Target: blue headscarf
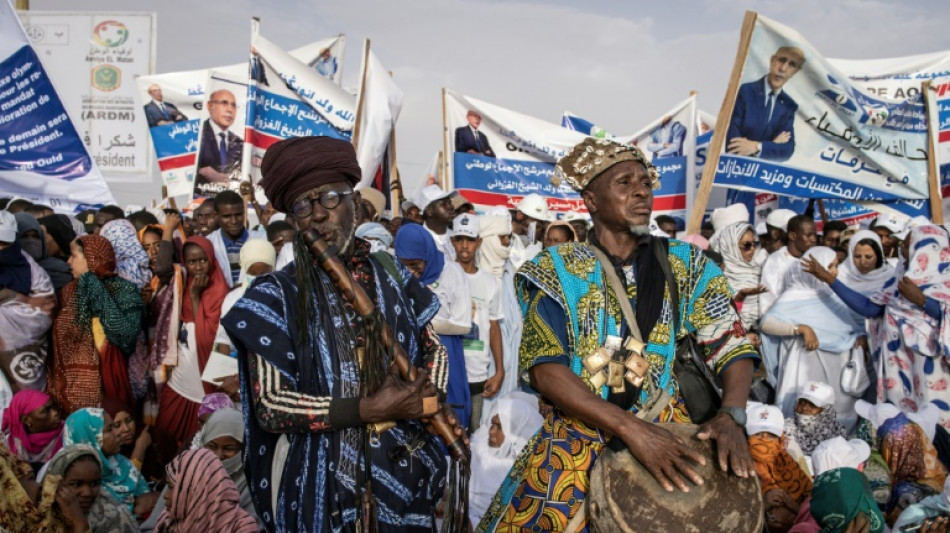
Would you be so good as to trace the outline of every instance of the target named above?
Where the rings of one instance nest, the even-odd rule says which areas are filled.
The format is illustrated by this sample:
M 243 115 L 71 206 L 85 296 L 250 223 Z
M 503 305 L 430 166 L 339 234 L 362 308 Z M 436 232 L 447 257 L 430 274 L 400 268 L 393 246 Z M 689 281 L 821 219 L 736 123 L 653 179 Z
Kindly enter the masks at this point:
M 445 262 L 443 254 L 438 248 L 431 234 L 423 226 L 416 224 L 401 226 L 397 233 L 394 244 L 396 258 L 404 260 L 421 260 L 425 261 L 425 267 L 420 279 L 423 284 L 429 285 L 438 280 L 442 272 Z

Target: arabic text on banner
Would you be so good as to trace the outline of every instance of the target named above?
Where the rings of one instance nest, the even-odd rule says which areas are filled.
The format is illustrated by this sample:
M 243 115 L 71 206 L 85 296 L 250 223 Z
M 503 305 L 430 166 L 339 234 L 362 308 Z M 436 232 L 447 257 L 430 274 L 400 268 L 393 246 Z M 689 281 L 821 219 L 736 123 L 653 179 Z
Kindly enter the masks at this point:
M 830 198 L 854 201 L 887 201 L 927 199 L 928 195 L 927 176 L 926 124 L 922 99 L 919 94 L 903 100 L 883 99 L 853 83 L 846 74 L 825 59 L 798 33 L 764 17 L 758 16 L 735 105 L 724 127 L 728 128 L 725 145 L 716 170 L 716 185 L 807 198 Z
M 36 52 L 33 48 L 11 5 L 5 0 L 0 0 L 0 190 L 3 194 L 20 196 L 36 202 L 48 205 L 61 212 L 78 210 L 88 205 L 97 205 L 114 202 L 113 197 L 68 114 Z

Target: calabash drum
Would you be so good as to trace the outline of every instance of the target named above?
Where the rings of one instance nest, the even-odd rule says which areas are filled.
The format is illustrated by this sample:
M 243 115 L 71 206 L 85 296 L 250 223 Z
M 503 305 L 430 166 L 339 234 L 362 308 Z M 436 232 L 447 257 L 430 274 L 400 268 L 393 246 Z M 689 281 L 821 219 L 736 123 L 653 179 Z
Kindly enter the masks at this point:
M 600 533 L 615 532 L 658 532 L 707 533 L 711 532 L 760 533 L 763 529 L 763 505 L 759 483 L 756 477 L 742 478 L 720 470 L 712 441 L 701 441 L 695 438 L 699 426 L 688 424 L 659 424 L 665 429 L 682 438 L 706 458 L 706 466 L 693 465 L 704 481 L 704 486 L 690 485 L 690 493 L 684 493 L 678 490 L 671 493 L 665 491 L 645 467 L 626 450 L 618 453 L 606 449 L 599 457 L 591 474 L 591 486 L 588 503 L 591 531 Z

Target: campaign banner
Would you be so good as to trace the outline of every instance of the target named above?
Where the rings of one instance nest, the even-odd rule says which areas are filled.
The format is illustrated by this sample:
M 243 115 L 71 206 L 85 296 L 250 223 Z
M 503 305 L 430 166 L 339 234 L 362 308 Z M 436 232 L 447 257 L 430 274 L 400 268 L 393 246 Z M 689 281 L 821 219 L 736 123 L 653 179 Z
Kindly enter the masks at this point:
M 824 58 L 798 32 L 758 15 L 741 74 L 741 82 L 734 105 L 720 119 L 727 130 L 726 141 L 718 161 L 715 177 L 718 186 L 804 198 L 822 198 L 852 201 L 878 201 L 919 200 L 928 198 L 926 121 L 921 95 L 898 100 L 881 98 L 853 83 L 847 74 Z
M 364 45 L 364 63 L 362 67 L 361 86 L 357 98 L 359 109 L 357 113 L 357 133 L 354 137 L 358 161 L 362 171 L 362 178 L 358 188 L 370 186 L 375 179 L 389 149 L 391 137 L 403 103 L 403 92 L 396 84 L 389 72 L 370 48 L 370 41 L 367 39 Z
M 244 97 L 248 91 L 246 76 L 232 78 L 222 73 L 212 70 L 206 85 L 208 99 L 198 120 L 197 156 L 194 171 L 195 180 L 194 195 L 208 198 L 212 198 L 224 190 L 238 190 L 242 179 L 242 156 L 244 144 L 245 119 L 248 101 Z
M 943 201 L 943 211 L 946 217 L 950 210 L 950 73 L 945 77 L 940 77 L 932 80 L 929 86 L 930 93 L 928 97 L 928 116 L 932 127 L 930 132 L 932 136 L 931 143 L 935 150 L 934 155 Z
M 43 65 L 55 85 L 69 88 L 60 96 L 93 159 L 109 182 L 150 182 L 151 162 L 145 114 L 137 102 L 135 77 L 153 73 L 155 62 L 155 13 L 79 13 L 44 11 L 21 11 L 19 15 L 37 53 L 42 59 Z
M 30 41 L 13 8 L 6 0 L 0 2 L 0 193 L 6 196 L 19 196 L 51 207 L 58 212 L 74 212 L 80 206 L 114 203 L 114 199 L 102 176 Z
M 247 78 L 248 63 L 244 62 L 227 66 L 138 77 L 139 101 L 146 115 L 150 134 L 163 181 L 169 196 L 191 195 L 195 188 L 195 169 L 202 114 L 208 104 L 209 94 L 206 86 L 212 70 L 219 76 L 231 80 L 243 80 Z M 339 36 L 321 40 L 290 51 L 291 56 L 309 66 L 316 71 L 318 62 L 329 53 L 332 58 L 342 58 L 346 38 Z M 247 101 L 246 91 L 237 96 L 243 102 Z M 339 78 L 339 68 L 335 77 Z
M 447 158 L 448 188 L 457 190 L 481 211 L 495 205 L 515 208 L 524 196 L 535 192 L 546 198 L 550 210 L 560 214 L 570 210 L 586 212 L 582 199 L 569 185 L 553 179 L 555 163 L 588 135 L 569 129 L 443 88 L 443 100 L 445 112 L 444 137 L 445 153 Z
M 306 64 L 261 36 L 257 24 L 252 24 L 252 48 L 256 53 L 251 56 L 251 76 L 248 80 L 248 104 L 246 113 L 243 151 L 242 180 L 257 184 L 260 179 L 260 166 L 267 148 L 283 139 L 305 136 L 328 136 L 346 140 L 350 140 L 356 117 L 356 98 Z

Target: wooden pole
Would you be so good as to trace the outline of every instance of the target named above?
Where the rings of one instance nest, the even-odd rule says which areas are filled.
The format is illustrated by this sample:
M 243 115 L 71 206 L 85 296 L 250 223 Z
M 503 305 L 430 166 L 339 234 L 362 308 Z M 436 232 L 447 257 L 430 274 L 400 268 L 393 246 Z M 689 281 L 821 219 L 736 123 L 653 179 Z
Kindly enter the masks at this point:
M 930 113 L 931 108 L 936 105 L 931 93 L 933 89 L 929 80 L 923 82 L 922 87 L 922 91 L 925 101 L 925 107 L 928 111 L 928 142 L 927 157 L 928 169 L 929 197 L 931 212 L 931 219 L 934 224 L 943 224 L 943 211 L 940 185 L 938 181 L 938 173 L 936 153 L 936 145 L 935 140 L 937 136 L 937 130 L 938 126 L 932 118 L 938 115 L 936 112 Z
M 353 132 L 351 140 L 355 150 L 358 152 L 358 146 L 361 127 L 360 126 L 362 119 L 364 103 L 366 76 L 368 68 L 368 62 L 370 47 L 370 39 L 367 38 L 365 41 L 360 83 L 358 104 L 356 114 Z
M 448 185 L 448 161 L 450 152 L 449 147 L 446 102 L 446 90 L 443 86 L 442 91 L 442 111 L 443 133 L 443 156 L 441 162 L 441 176 L 439 176 L 440 185 L 443 190 L 449 190 Z
M 23 11 L 28 11 L 30 8 L 30 0 L 16 0 L 15 5 L 16 10 Z
M 395 122 L 393 122 L 390 135 L 390 139 L 388 148 L 389 156 L 389 165 L 390 187 L 389 195 L 392 208 L 393 216 L 399 216 L 400 212 L 400 205 L 402 194 L 402 184 L 398 172 L 396 156 L 396 137 Z M 390 70 L 389 74 L 392 78 L 392 73 Z
M 716 171 L 725 140 L 729 122 L 734 106 L 757 17 L 757 12 L 747 11 L 744 18 L 739 44 L 729 84 L 718 116 L 714 133 L 709 146 L 708 154 L 700 184 L 688 221 L 687 234 L 698 234 L 713 183 Z

